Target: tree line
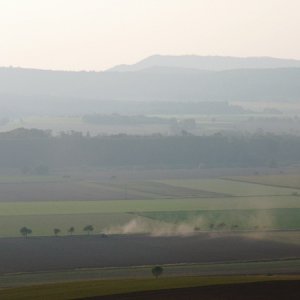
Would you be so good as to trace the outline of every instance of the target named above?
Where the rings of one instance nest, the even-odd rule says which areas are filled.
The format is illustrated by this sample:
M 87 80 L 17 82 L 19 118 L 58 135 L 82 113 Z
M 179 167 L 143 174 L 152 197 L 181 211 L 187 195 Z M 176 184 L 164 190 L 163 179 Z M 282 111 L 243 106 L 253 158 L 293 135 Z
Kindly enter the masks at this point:
M 33 232 L 33 230 L 32 229 L 25 226 L 23 226 L 19 231 L 22 236 L 26 238 L 32 234 Z M 93 225 L 87 225 L 83 227 L 83 231 L 87 233 L 87 235 L 90 235 L 94 230 L 95 229 Z M 53 232 L 55 236 L 57 236 L 61 233 L 61 229 L 59 228 L 53 228 Z M 75 231 L 75 227 L 73 226 L 72 226 L 66 231 L 71 235 L 73 235 Z
M 291 164 L 298 164 L 300 160 L 300 136 L 284 135 L 261 134 L 241 136 L 226 136 L 219 134 L 208 136 L 162 136 L 158 135 L 152 136 L 132 136 L 122 135 L 94 137 L 77 133 L 68 133 L 58 136 L 53 136 L 48 132 L 37 130 L 33 131 L 24 129 L 22 131 L 0 134 L 0 167 L 17 168 L 21 170 L 35 169 L 37 173 L 48 173 L 49 169 L 86 166 L 91 167 L 115 167 L 134 166 L 175 168 L 182 167 L 187 168 L 210 167 L 242 167 L 263 166 L 274 167 Z

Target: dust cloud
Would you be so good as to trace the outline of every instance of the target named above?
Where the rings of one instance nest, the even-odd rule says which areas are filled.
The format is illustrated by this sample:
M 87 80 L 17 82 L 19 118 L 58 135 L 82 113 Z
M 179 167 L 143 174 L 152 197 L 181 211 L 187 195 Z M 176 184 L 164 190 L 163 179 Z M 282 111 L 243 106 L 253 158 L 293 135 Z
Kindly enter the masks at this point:
M 161 221 L 157 221 L 140 217 L 136 217 L 124 225 L 122 226 L 113 226 L 103 231 L 107 234 L 145 234 L 156 237 L 161 236 L 190 236 L 196 233 L 205 224 L 204 219 L 200 217 L 189 220 L 184 222 L 174 223 L 169 223 Z

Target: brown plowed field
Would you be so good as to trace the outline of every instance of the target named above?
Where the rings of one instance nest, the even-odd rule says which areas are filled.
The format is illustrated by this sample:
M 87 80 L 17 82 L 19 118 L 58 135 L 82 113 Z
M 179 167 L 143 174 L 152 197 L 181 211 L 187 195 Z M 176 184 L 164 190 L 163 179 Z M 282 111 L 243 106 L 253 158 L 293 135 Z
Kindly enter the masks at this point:
M 27 182 L 23 183 L 0 183 L 0 187 L 1 193 L 0 198 L 0 202 L 47 201 L 82 201 L 86 200 L 90 201 L 105 200 L 113 200 L 117 199 L 121 200 L 129 198 L 130 199 L 138 199 L 143 198 L 142 196 L 133 194 L 121 189 L 117 190 L 110 189 L 104 186 L 95 184 L 86 184 L 75 182 Z
M 148 300 L 190 300 L 194 299 L 217 300 L 287 300 L 285 299 L 294 300 L 300 300 L 300 281 L 271 281 L 269 282 L 262 282 L 250 283 L 234 284 L 200 287 L 165 290 L 146 292 L 140 292 L 121 295 L 116 295 L 86 298 L 85 300 Z
M 1 260 L 0 273 L 44 271 L 96 267 L 118 267 L 161 264 L 194 263 L 233 261 L 265 260 L 300 257 L 300 245 L 293 245 L 268 241 L 249 239 L 236 236 L 217 235 L 216 238 L 204 233 L 196 236 L 184 237 L 153 237 L 133 235 L 121 236 L 112 236 L 105 238 L 99 236 L 57 237 L 27 238 L 6 238 L 0 239 L 0 254 Z
M 0 187 L 1 193 L 0 198 L 0 202 L 57 201 L 82 201 L 86 200 L 90 201 L 107 200 L 125 200 L 129 199 L 133 200 L 146 199 L 167 198 L 198 197 L 211 197 L 218 198 L 228 196 L 230 195 L 189 188 L 172 186 L 167 184 L 152 182 L 126 183 L 128 182 L 114 184 L 106 182 L 99 183 L 97 182 L 75 182 L 29 182 L 7 183 L 0 183 Z

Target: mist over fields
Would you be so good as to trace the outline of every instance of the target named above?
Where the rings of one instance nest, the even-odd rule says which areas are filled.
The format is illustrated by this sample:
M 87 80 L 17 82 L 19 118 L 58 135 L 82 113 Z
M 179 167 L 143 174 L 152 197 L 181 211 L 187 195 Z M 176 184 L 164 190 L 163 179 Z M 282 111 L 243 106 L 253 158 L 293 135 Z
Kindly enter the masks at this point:
M 139 111 L 147 113 L 147 109 L 153 103 L 168 102 L 191 103 L 216 101 L 221 102 L 237 101 L 242 102 L 297 102 L 300 98 L 300 62 L 295 60 L 285 60 L 266 58 L 235 58 L 213 57 L 167 57 L 154 56 L 142 62 L 132 66 L 114 68 L 105 72 L 72 72 L 39 70 L 15 68 L 0 68 L 0 93 L 1 115 L 60 114 L 73 114 L 97 112 L 101 113 L 102 109 L 111 113 L 122 113 L 122 102 L 127 103 L 127 107 L 141 106 Z
M 0 1 L 0 300 L 81 300 L 112 299 L 171 300 L 188 299 L 223 300 L 296 300 L 300 300 L 300 45 L 299 0 L 162 0 L 75 0 L 14 0 Z
M 83 166 L 104 167 L 119 167 L 140 166 L 150 168 L 248 167 L 267 166 L 273 167 L 297 164 L 299 160 L 299 151 L 300 121 L 298 117 L 300 94 L 300 61 L 262 57 L 239 58 L 235 57 L 201 56 L 166 56 L 154 55 L 135 64 L 117 66 L 104 72 L 75 72 L 10 68 L 0 68 L 0 130 L 0 165 L 7 168 L 35 168 L 42 164 L 50 168 L 65 167 L 79 168 Z M 284 109 L 288 104 L 292 106 L 288 112 Z
M 38 282 L 65 281 L 74 277 L 89 279 L 103 277 L 108 272 L 112 278 L 128 277 L 127 267 L 134 276 L 151 276 L 148 269 L 155 265 L 171 264 L 175 268 L 172 275 L 267 274 L 269 264 L 274 265 L 271 274 L 294 274 L 299 272 L 300 224 L 300 61 L 269 58 L 246 58 L 181 56 L 153 56 L 133 65 L 121 66 L 102 72 L 80 72 L 41 70 L 14 68 L 0 68 L 0 251 L 4 263 L 0 268 L 0 287 L 32 284 L 36 272 L 43 272 Z M 23 253 L 30 253 L 31 258 L 24 260 Z M 239 267 L 234 270 L 227 266 L 233 263 Z M 208 270 L 203 269 L 203 263 L 208 264 Z

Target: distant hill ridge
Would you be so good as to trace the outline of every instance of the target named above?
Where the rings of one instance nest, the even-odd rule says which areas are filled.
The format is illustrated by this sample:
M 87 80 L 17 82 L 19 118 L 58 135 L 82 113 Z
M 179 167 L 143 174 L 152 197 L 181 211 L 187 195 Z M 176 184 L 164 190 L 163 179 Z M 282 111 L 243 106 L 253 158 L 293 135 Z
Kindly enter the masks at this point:
M 154 102 L 192 103 L 216 101 L 221 102 L 244 101 L 255 101 L 300 102 L 300 61 L 269 58 L 236 58 L 184 56 L 180 57 L 166 56 L 153 56 L 134 65 L 125 67 L 115 67 L 109 71 L 99 72 L 80 72 L 39 70 L 20 68 L 0 68 L 0 117 L 42 114 L 61 114 L 124 113 L 124 106 L 119 103 L 139 103 L 143 102 L 155 105 Z M 130 106 L 136 106 L 138 112 L 142 113 L 139 105 L 133 104 Z
M 139 71 L 152 68 L 158 69 L 159 68 L 179 68 L 203 70 L 216 71 L 220 71 L 236 69 L 259 69 L 282 68 L 289 68 L 300 67 L 300 60 L 275 58 L 271 57 L 237 57 L 215 56 L 208 56 L 186 55 L 182 56 L 160 55 L 154 55 L 132 65 L 122 65 L 116 66 L 108 70 L 110 72 L 126 72 Z

